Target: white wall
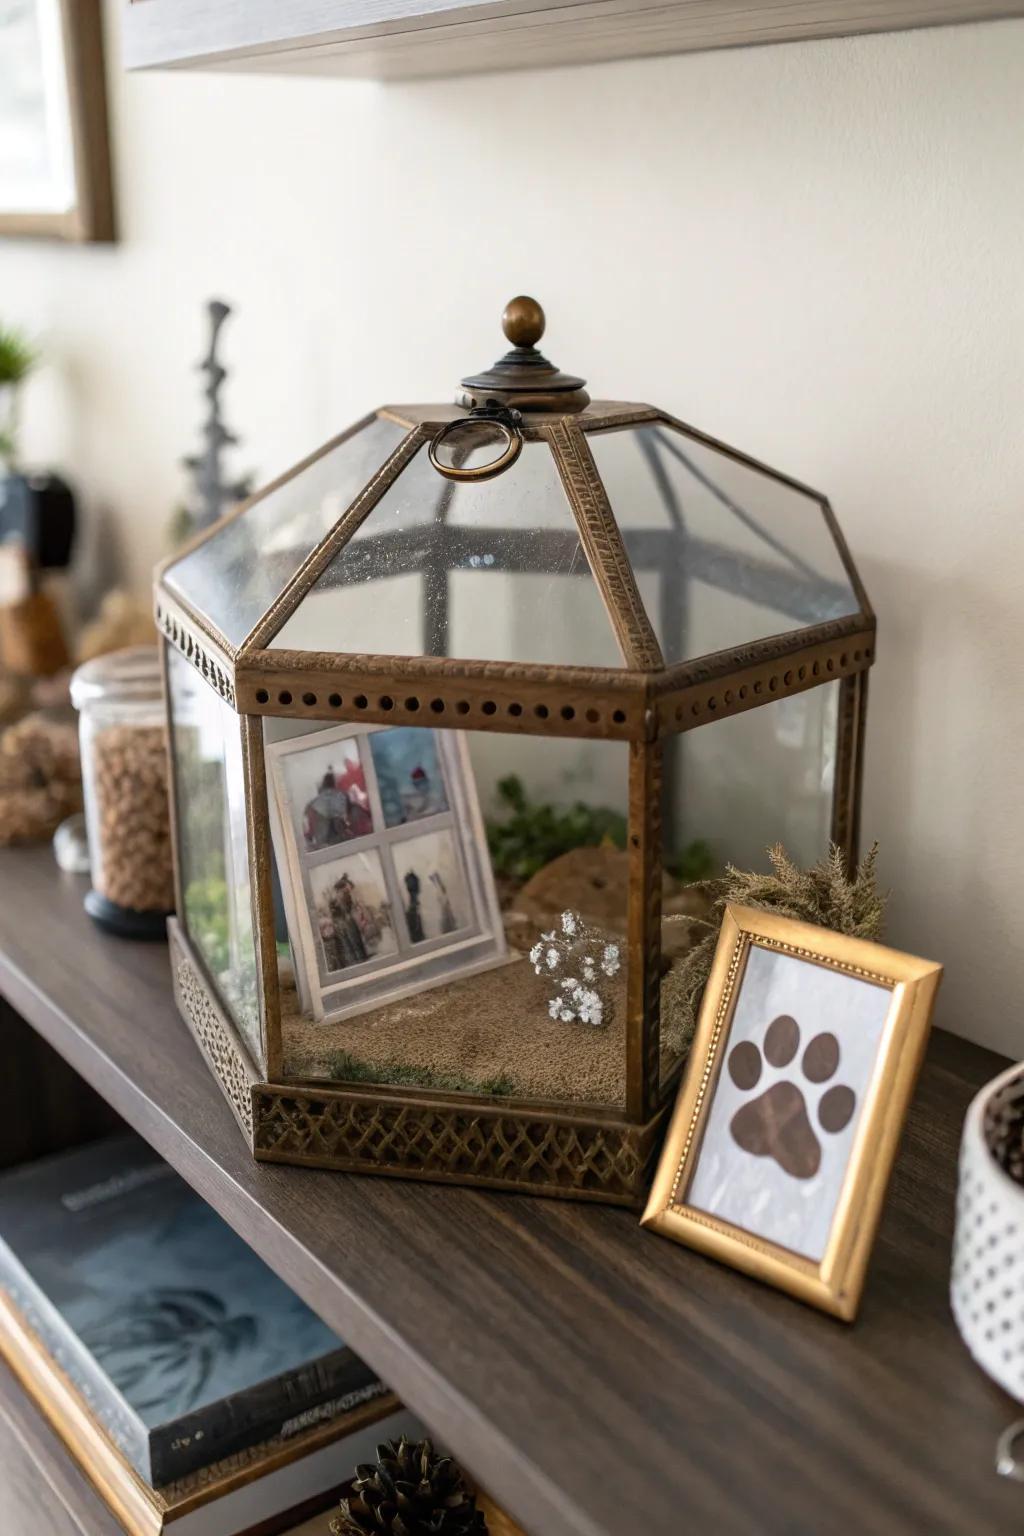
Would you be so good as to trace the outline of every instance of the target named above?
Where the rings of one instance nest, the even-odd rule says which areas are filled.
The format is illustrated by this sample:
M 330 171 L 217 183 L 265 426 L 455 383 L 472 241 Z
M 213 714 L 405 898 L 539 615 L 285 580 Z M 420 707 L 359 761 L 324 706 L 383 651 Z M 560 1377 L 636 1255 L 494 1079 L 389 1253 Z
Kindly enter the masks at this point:
M 401 87 L 207 75 L 119 76 L 115 0 L 108 15 L 122 244 L 110 251 L 0 242 L 0 312 L 44 334 L 52 364 L 30 391 L 26 443 L 30 456 L 67 467 L 84 493 L 92 534 L 143 588 L 180 482 L 175 460 L 195 443 L 202 300 L 216 293 L 239 306 L 229 334 L 231 424 L 246 435 L 244 462 L 268 477 L 380 399 L 447 398 L 460 373 L 489 363 L 498 350 L 497 316 L 508 295 L 533 291 L 548 308 L 550 354 L 606 395 L 653 400 L 830 492 L 880 614 L 880 652 L 872 686 L 865 831 L 882 839 L 886 879 L 894 886 L 893 941 L 948 963 L 940 1022 L 1024 1057 L 1019 906 L 1012 895 L 1024 861 L 1022 650 L 1024 623 L 1024 22 Z

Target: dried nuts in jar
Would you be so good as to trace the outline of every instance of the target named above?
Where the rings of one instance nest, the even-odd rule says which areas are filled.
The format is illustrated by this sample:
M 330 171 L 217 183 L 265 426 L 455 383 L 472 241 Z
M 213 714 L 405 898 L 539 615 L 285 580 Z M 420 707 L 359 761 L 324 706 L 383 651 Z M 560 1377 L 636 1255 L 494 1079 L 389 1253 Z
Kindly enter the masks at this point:
M 86 910 L 101 925 L 126 937 L 162 937 L 167 916 L 173 909 L 173 880 L 168 787 L 167 732 L 156 648 L 141 647 L 105 655 L 80 667 L 72 680 L 72 698 L 80 712 L 81 756 L 93 886 L 86 899 Z

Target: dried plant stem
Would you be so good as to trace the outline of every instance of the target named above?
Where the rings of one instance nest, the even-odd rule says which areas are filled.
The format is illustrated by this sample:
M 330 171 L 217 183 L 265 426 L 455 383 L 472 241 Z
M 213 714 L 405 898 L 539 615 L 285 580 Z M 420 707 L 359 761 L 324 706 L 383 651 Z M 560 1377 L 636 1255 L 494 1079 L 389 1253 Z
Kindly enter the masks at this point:
M 826 856 L 806 870 L 799 869 L 779 843 L 768 849 L 770 872 L 742 871 L 729 864 L 721 880 L 701 886 L 715 895 L 710 918 L 697 920 L 707 931 L 697 943 L 674 963 L 662 980 L 661 999 L 663 1015 L 681 1027 L 686 1044 L 691 1040 L 716 949 L 725 907 L 730 903 L 752 906 L 870 941 L 881 938 L 888 894 L 879 890 L 876 871 L 878 847 L 875 842 L 852 876 L 848 876 L 845 853 L 833 844 Z

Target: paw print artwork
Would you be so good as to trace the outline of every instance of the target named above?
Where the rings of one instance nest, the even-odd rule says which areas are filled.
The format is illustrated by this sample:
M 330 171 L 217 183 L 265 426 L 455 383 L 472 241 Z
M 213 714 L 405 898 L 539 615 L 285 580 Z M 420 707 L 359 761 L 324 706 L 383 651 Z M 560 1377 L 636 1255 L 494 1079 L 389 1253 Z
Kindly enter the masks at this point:
M 785 1077 L 778 1077 L 756 1097 L 748 1099 L 733 1115 L 729 1127 L 732 1138 L 742 1150 L 754 1156 L 772 1158 L 789 1176 L 804 1180 L 813 1178 L 821 1167 L 822 1147 L 818 1132 L 836 1136 L 852 1121 L 857 1099 L 853 1089 L 840 1083 L 825 1087 L 836 1074 L 840 1061 L 840 1045 L 835 1035 L 825 1030 L 812 1036 L 797 1063 L 802 1031 L 793 1016 L 780 1015 L 768 1026 L 761 1049 L 750 1039 L 735 1045 L 727 1059 L 728 1072 L 737 1090 L 753 1093 L 763 1079 L 765 1062 L 776 1071 L 791 1068 Z

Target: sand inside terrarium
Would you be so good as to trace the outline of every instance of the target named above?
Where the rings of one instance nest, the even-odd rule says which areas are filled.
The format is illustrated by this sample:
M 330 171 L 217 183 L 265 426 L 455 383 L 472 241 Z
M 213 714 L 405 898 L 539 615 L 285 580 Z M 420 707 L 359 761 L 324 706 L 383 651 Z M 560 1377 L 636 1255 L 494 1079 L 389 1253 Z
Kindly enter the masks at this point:
M 597 1026 L 551 1019 L 548 1008 L 551 984 L 535 974 L 526 956 L 514 955 L 506 964 L 451 982 L 341 1022 L 324 1024 L 302 1015 L 294 988 L 282 991 L 282 1022 L 286 1073 L 289 1077 L 393 1082 L 471 1092 L 617 1106 L 625 1103 L 625 984 L 621 977 L 608 989 L 613 1011 L 609 1022 Z M 661 1037 L 664 1068 L 679 1060 L 680 1045 L 668 1028 Z
M 503 918 L 510 951 L 507 962 L 337 1022 L 323 1024 L 302 1013 L 294 984 L 282 983 L 282 1030 L 285 1074 L 291 1078 L 387 1083 L 507 1096 L 621 1107 L 625 1101 L 626 966 L 602 985 L 606 1015 L 600 1025 L 551 1018 L 549 1002 L 557 988 L 549 975 L 537 976 L 526 954 L 543 929 L 556 926 L 558 909 L 572 906 L 619 947 L 625 961 L 625 855 L 615 849 L 584 849 L 564 857 L 513 896 Z M 663 1018 L 661 1029 L 662 1073 L 667 1076 L 683 1054 L 683 1030 L 670 1018 Z

